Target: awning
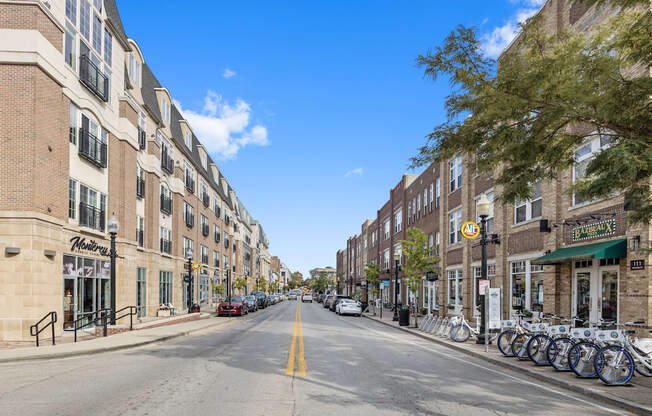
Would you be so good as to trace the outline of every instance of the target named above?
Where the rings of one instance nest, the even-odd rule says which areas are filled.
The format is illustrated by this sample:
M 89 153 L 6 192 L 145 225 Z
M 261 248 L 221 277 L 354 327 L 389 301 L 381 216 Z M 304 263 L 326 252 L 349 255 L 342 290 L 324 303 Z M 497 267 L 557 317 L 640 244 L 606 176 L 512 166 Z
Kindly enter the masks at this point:
M 617 259 L 623 258 L 627 257 L 627 239 L 618 239 L 609 241 L 557 249 L 555 251 L 533 260 L 531 263 L 536 264 L 555 264 L 572 261 L 575 258 Z

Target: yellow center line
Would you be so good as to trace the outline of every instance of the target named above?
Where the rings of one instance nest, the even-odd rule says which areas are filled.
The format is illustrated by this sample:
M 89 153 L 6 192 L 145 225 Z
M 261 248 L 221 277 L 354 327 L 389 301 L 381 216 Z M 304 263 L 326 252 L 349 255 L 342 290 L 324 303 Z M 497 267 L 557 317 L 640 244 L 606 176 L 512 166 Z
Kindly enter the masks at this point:
M 301 320 L 301 314 L 299 308 L 298 332 L 298 342 L 299 340 L 298 347 L 298 375 L 304 377 L 306 376 L 306 368 L 305 355 L 303 338 Z
M 292 339 L 290 347 L 286 369 L 286 376 L 293 376 L 296 367 L 297 335 L 298 333 L 298 376 L 306 377 L 306 369 L 305 354 L 302 330 L 301 321 L 301 313 L 300 304 L 297 302 L 297 310 L 295 315 L 295 319 Z

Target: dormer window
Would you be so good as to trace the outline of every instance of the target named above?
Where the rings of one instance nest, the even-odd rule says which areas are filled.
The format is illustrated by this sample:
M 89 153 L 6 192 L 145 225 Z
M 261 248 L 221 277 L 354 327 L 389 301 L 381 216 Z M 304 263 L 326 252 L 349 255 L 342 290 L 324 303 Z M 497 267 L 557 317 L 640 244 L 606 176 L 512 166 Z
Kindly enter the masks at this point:
M 134 52 L 129 55 L 129 75 L 131 79 L 137 86 L 141 87 L 141 65 L 137 58 L 134 56 Z
M 170 105 L 168 101 L 164 98 L 162 98 L 161 103 L 161 114 L 165 123 L 169 125 L 170 123 Z
M 207 158 L 206 154 L 202 153 L 201 154 L 201 160 L 202 166 L 206 171 L 207 169 Z
M 190 132 L 188 131 L 186 131 L 184 137 L 184 139 L 186 147 L 192 150 L 192 137 Z

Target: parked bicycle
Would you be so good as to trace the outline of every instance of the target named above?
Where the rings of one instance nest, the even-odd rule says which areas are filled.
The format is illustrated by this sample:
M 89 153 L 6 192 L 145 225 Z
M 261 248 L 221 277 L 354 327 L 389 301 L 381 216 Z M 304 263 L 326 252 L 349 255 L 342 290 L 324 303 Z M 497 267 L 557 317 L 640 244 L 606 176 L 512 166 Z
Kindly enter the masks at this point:
M 622 329 L 596 331 L 596 337 L 603 345 L 594 357 L 594 369 L 599 378 L 607 385 L 619 385 L 628 383 L 636 370 L 640 374 L 648 377 L 652 376 L 652 339 L 629 338 L 636 332 L 632 330 L 625 330 L 624 327 L 644 325 L 643 320 L 616 325 Z
M 480 335 L 480 331 L 479 318 L 476 322 L 475 328 L 471 327 L 465 317 L 462 315 L 457 322 L 451 328 L 449 334 L 450 338 L 454 341 L 459 342 L 466 342 L 470 338 L 471 334 L 476 336 Z M 489 331 L 489 338 L 492 342 L 498 335 L 496 334 L 491 334 Z
M 585 378 L 593 378 L 597 376 L 593 362 L 597 353 L 603 345 L 601 341 L 596 339 L 596 332 L 601 328 L 613 324 L 612 322 L 600 321 L 598 324 L 590 323 L 588 328 L 575 328 L 571 333 L 571 337 L 573 341 L 573 345 L 568 352 L 568 363 L 570 368 L 578 377 Z

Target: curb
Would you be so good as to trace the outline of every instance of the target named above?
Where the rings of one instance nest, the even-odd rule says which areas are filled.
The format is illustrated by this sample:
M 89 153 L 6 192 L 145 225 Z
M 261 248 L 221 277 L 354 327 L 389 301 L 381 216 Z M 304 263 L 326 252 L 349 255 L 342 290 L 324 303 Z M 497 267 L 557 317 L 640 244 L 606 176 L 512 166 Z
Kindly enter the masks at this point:
M 226 321 L 219 320 L 216 323 L 199 328 L 180 332 L 175 334 L 162 336 L 152 339 L 129 344 L 105 347 L 99 347 L 87 350 L 45 354 L 31 356 L 11 358 L 0 358 L 0 364 L 18 362 L 40 361 L 44 360 L 75 357 L 100 353 L 110 352 L 135 348 L 158 342 L 166 341 L 191 334 L 200 331 L 218 326 L 223 323 L 226 325 L 230 322 L 236 322 L 232 320 Z
M 364 317 L 387 326 L 413 335 L 432 342 L 477 358 L 498 366 L 522 373 L 536 379 L 583 395 L 601 402 L 607 404 L 641 415 L 647 416 L 652 415 L 652 410 L 632 404 L 622 399 L 608 396 L 583 387 L 572 384 L 565 381 L 546 376 L 523 367 L 515 365 L 506 361 L 498 360 L 473 351 L 433 338 L 424 335 L 419 332 L 385 322 L 367 315 L 362 314 Z

